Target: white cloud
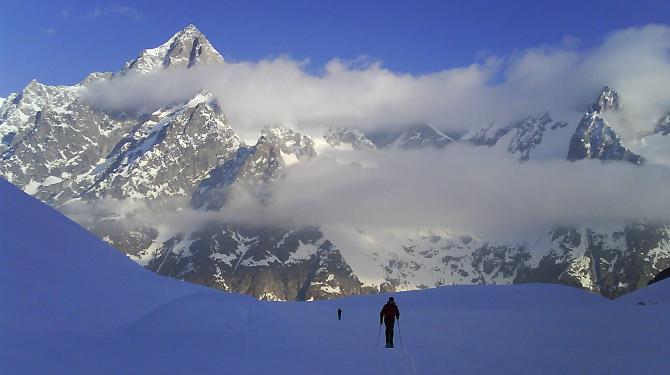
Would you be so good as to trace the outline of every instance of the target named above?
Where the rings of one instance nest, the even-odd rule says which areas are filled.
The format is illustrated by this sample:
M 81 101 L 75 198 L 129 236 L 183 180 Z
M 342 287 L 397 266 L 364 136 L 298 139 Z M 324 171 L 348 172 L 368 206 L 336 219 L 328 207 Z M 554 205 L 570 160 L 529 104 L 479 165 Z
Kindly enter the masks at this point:
M 71 9 L 63 9 L 59 12 L 64 19 L 69 21 L 78 22 L 84 19 L 96 19 L 108 16 L 116 16 L 125 17 L 137 21 L 141 20 L 143 18 L 143 14 L 137 9 L 131 6 L 125 5 L 114 5 L 110 6 L 100 7 L 99 6 L 86 13 L 80 14 L 75 14 Z
M 105 16 L 114 15 L 122 16 L 130 18 L 134 20 L 141 20 L 143 17 L 142 13 L 138 10 L 130 6 L 124 5 L 114 5 L 116 6 L 99 7 L 92 11 L 87 14 L 87 18 L 97 18 Z
M 608 85 L 620 91 L 625 107 L 614 125 L 627 138 L 647 132 L 655 121 L 667 110 L 670 99 L 670 64 L 668 54 L 670 46 L 670 28 L 663 26 L 652 25 L 614 32 L 599 46 L 585 51 L 574 50 L 574 40 L 555 47 L 545 46 L 514 53 L 500 58 L 490 58 L 484 62 L 422 75 L 400 74 L 384 68 L 380 63 L 352 64 L 336 59 L 325 65 L 320 74 L 309 73 L 305 63 L 284 57 L 256 62 L 228 63 L 222 66 L 186 70 L 175 69 L 153 74 L 124 76 L 91 87 L 84 93 L 91 102 L 113 107 L 139 107 L 144 110 L 152 110 L 168 102 L 182 99 L 201 89 L 211 90 L 217 96 L 233 126 L 241 132 L 255 132 L 266 125 L 354 125 L 364 128 L 403 125 L 420 122 L 446 129 L 480 128 L 492 122 L 509 121 L 523 116 L 548 110 L 558 119 L 572 117 L 576 110 L 593 101 L 601 88 Z
M 171 206 L 161 209 L 141 201 L 101 201 L 87 204 L 81 203 L 66 208 L 65 212 L 76 220 L 85 223 L 95 217 L 107 217 L 112 213 L 155 225 L 172 232 L 193 230 L 210 221 L 256 225 L 302 226 L 315 225 L 408 231 L 423 228 L 448 228 L 455 231 L 496 236 L 506 233 L 525 233 L 537 228 L 546 228 L 556 225 L 576 225 L 599 226 L 634 221 L 667 222 L 670 203 L 666 198 L 670 179 L 667 167 L 639 167 L 623 163 L 602 163 L 598 161 L 567 162 L 562 160 L 519 163 L 512 158 L 501 158 L 499 154 L 480 148 L 452 145 L 443 151 L 393 151 L 343 152 L 335 157 L 324 156 L 286 168 L 286 174 L 271 187 L 271 198 L 264 204 L 259 203 L 253 189 L 249 190 L 244 184 L 234 185 L 227 205 L 221 211 L 207 212 L 191 210 L 177 211 Z
M 266 125 L 299 125 L 304 129 L 324 125 L 353 125 L 368 129 L 424 122 L 445 129 L 478 129 L 491 123 L 513 120 L 523 116 L 549 110 L 556 119 L 574 118 L 585 104 L 592 103 L 602 86 L 608 85 L 620 91 L 623 111 L 611 118 L 613 127 L 626 139 L 633 140 L 649 132 L 658 118 L 670 109 L 670 27 L 652 25 L 611 33 L 601 45 L 587 50 L 575 50 L 577 42 L 569 38 L 559 46 L 543 46 L 462 67 L 421 75 L 402 74 L 385 69 L 380 63 L 352 64 L 334 59 L 317 74 L 309 73 L 304 63 L 284 57 L 256 62 L 227 63 L 223 66 L 172 70 L 146 75 L 131 74 L 85 88 L 83 95 L 89 102 L 114 108 L 152 110 L 206 88 L 215 94 L 234 129 L 243 134 L 255 134 Z M 630 220 L 667 221 L 670 204 L 666 197 L 670 179 L 667 168 L 655 166 L 636 167 L 618 163 L 602 164 L 594 160 L 572 163 L 561 160 L 522 163 L 477 149 L 450 145 L 444 152 L 431 151 L 407 152 L 347 153 L 335 159 L 323 156 L 288 168 L 286 176 L 272 187 L 272 196 L 267 205 L 261 205 L 244 189 L 234 188 L 230 202 L 221 212 L 181 212 L 174 216 L 152 209 L 150 222 L 165 222 L 165 227 L 180 228 L 210 220 L 251 223 L 370 226 L 389 228 L 445 227 L 465 231 L 488 232 L 518 231 L 531 226 L 617 223 Z
M 622 104 L 620 113 L 610 113 L 610 121 L 624 139 L 633 140 L 650 131 L 662 115 L 670 110 L 670 60 L 670 27 L 652 25 L 641 29 L 629 29 L 612 34 L 599 49 L 600 53 L 589 61 L 585 70 L 601 80 L 607 79 L 609 85 L 620 92 Z
M 517 230 L 526 226 L 543 225 L 598 224 L 636 220 L 667 221 L 670 204 L 664 197 L 670 178 L 666 169 L 650 167 L 643 168 L 622 164 L 603 164 L 597 161 L 573 163 L 562 161 L 520 163 L 477 148 L 453 146 L 443 151 L 353 153 L 343 154 L 351 163 L 343 163 L 326 157 L 311 163 L 296 165 L 272 190 L 272 198 L 266 206 L 253 205 L 253 200 L 233 199 L 227 209 L 239 218 L 249 214 L 251 223 L 267 218 L 278 223 L 293 220 L 297 225 L 315 223 L 324 224 L 410 228 L 438 226 L 467 231 L 476 228 L 481 231 Z M 287 218 L 286 213 L 301 213 Z

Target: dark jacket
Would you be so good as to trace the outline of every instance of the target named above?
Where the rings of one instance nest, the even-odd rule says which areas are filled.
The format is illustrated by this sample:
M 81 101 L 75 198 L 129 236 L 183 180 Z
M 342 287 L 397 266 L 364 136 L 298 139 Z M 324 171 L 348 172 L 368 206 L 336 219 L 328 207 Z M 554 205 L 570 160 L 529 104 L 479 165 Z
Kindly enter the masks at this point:
M 380 324 L 384 318 L 386 320 L 399 319 L 399 310 L 397 306 L 394 302 L 389 301 L 385 304 L 380 312 Z

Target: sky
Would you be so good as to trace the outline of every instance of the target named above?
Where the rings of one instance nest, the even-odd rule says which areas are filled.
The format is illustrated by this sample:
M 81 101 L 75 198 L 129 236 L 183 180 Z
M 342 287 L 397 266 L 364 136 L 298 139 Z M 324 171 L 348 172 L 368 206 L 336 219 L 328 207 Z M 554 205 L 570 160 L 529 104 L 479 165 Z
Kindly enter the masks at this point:
M 3 21 L 0 25 L 0 97 L 20 90 L 32 79 L 49 84 L 75 84 L 92 71 L 115 71 L 146 48 L 157 46 L 190 22 L 195 24 L 228 61 L 257 61 L 283 55 L 302 61 L 309 59 L 311 68 L 318 69 L 333 58 L 352 60 L 362 56 L 382 62 L 384 67 L 399 73 L 421 74 L 470 65 L 491 56 L 501 56 L 546 44 L 569 44 L 584 50 L 601 42 L 612 30 L 670 21 L 670 1 L 653 1 L 397 1 L 218 1 L 193 3 L 185 1 L 135 1 L 131 2 L 6 0 L 0 3 Z

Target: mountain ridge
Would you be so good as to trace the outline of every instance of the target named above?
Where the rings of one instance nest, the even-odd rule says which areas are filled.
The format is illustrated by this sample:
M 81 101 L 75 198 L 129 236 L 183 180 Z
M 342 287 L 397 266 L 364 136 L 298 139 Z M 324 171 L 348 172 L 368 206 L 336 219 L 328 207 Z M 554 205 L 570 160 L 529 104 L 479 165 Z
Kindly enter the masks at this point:
M 542 281 L 576 286 L 611 298 L 637 289 L 662 269 L 670 267 L 670 228 L 665 224 L 625 223 L 614 229 L 577 227 L 547 228 L 533 240 L 495 241 L 478 235 L 476 227 L 469 233 L 456 233 L 448 230 L 405 234 L 388 245 L 377 245 L 385 233 L 367 233 L 355 227 L 343 232 L 324 227 L 289 228 L 253 227 L 232 222 L 207 222 L 197 229 L 162 228 L 141 218 L 153 210 L 209 212 L 215 218 L 230 198 L 230 186 L 243 187 L 260 203 L 271 198 L 269 189 L 293 164 L 306 162 L 329 150 L 368 152 L 442 150 L 456 144 L 500 149 L 503 154 L 521 162 L 547 156 L 578 162 L 587 159 L 643 165 L 644 158 L 625 147 L 620 137 L 603 116 L 605 112 L 619 110 L 619 93 L 605 86 L 577 125 L 554 119 L 542 110 L 515 121 L 493 124 L 456 136 L 427 124 L 414 124 L 379 133 L 325 125 L 321 134 L 309 135 L 285 127 L 268 127 L 261 131 L 255 144 L 246 144 L 227 121 L 220 103 L 209 92 L 199 92 L 181 102 L 169 104 L 148 114 L 107 112 L 82 101 L 78 90 L 94 81 L 114 79 L 120 74 L 139 74 L 225 62 L 196 27 L 190 25 L 157 48 L 146 50 L 117 73 L 92 73 L 76 86 L 47 86 L 32 80 L 21 93 L 9 95 L 0 106 L 0 175 L 37 198 L 74 215 L 73 204 L 109 200 L 111 206 L 123 206 L 122 201 L 145 200 L 147 204 L 137 211 L 103 212 L 93 220 L 80 223 L 137 262 L 157 273 L 231 291 L 238 291 L 266 299 L 320 299 L 352 294 L 427 288 L 456 283 L 479 284 L 507 284 Z M 659 120 L 657 135 L 662 135 L 665 122 Z

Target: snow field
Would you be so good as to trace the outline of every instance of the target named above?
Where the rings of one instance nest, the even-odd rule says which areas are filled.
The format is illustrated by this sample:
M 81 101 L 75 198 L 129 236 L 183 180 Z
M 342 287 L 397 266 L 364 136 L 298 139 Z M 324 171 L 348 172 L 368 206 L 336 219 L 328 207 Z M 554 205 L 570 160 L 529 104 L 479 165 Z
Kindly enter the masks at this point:
M 670 305 L 670 279 L 613 301 L 566 286 L 533 284 L 514 286 L 455 286 L 394 294 L 401 313 L 394 349 L 384 349 L 378 314 L 388 295 L 356 296 L 320 302 L 261 302 L 247 296 L 225 293 L 162 277 L 145 270 L 52 209 L 0 179 L 0 204 L 5 215 L 0 216 L 0 241 L 3 260 L 0 264 L 0 374 L 257 374 L 261 372 L 276 374 L 472 374 L 484 373 L 549 374 L 581 373 L 590 374 L 663 373 L 667 371 L 668 312 Z M 343 309 L 343 320 L 337 321 L 336 309 Z

